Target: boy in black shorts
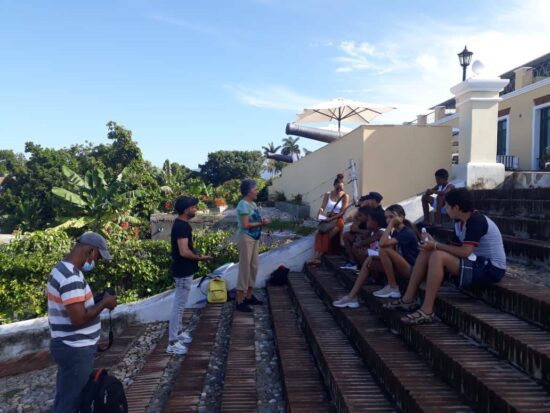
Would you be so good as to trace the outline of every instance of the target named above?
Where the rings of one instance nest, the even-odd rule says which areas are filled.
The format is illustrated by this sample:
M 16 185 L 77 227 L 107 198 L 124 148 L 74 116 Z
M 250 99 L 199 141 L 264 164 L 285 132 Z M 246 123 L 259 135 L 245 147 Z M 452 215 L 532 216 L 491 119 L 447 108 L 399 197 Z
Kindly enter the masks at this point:
M 426 279 L 426 289 L 424 301 L 420 309 L 400 319 L 407 324 L 420 324 L 432 322 L 435 314 L 433 308 L 437 293 L 444 278 L 445 272 L 449 274 L 458 287 L 464 287 L 476 284 L 498 283 L 506 273 L 506 257 L 500 231 L 494 222 L 486 216 L 475 210 L 473 206 L 473 196 L 466 188 L 450 190 L 446 195 L 446 207 L 450 218 L 455 220 L 455 233 L 452 245 L 436 243 L 430 236 L 420 244 L 421 252 L 416 261 L 405 295 L 399 300 L 395 300 L 387 304 L 387 308 L 414 310 L 414 300 L 420 284 Z

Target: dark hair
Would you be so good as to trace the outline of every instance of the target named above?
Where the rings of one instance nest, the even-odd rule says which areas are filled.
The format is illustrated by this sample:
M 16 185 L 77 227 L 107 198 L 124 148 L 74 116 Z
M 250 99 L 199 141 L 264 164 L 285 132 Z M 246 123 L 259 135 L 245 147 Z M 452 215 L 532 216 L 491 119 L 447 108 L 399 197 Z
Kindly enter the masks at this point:
M 443 169 L 438 169 L 435 173 L 435 177 L 446 179 L 450 178 L 449 177 L 449 174 L 447 170 L 442 168 Z
M 418 231 L 416 227 L 413 223 L 406 219 L 405 220 L 406 215 L 404 210 L 402 206 L 398 204 L 393 204 L 386 208 L 386 211 L 389 211 L 403 218 L 403 224 L 413 230 L 413 231 L 419 239 L 420 239 Z
M 459 188 L 448 191 L 445 196 L 445 202 L 451 207 L 458 206 L 461 212 L 472 212 L 474 209 L 474 200 L 473 195 L 470 191 L 465 188 Z
M 240 187 L 240 191 L 242 196 L 244 197 L 248 195 L 253 188 L 257 186 L 257 184 L 255 180 L 251 179 L 245 179 L 241 182 Z
M 342 173 L 338 173 L 333 183 L 333 186 L 344 181 L 344 175 Z
M 382 228 L 386 227 L 386 222 L 384 212 L 385 211 L 381 208 L 369 208 L 367 207 L 369 211 L 368 212 L 369 217 L 378 224 L 379 227 Z

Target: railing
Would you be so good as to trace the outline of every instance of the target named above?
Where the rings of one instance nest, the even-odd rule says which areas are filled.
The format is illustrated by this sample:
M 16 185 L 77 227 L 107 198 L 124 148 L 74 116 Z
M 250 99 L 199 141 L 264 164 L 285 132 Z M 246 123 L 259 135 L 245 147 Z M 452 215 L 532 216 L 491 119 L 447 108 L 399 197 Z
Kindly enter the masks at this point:
M 519 157 L 515 156 L 507 155 L 497 155 L 497 157 L 496 162 L 504 165 L 506 170 L 518 170 L 519 168 Z

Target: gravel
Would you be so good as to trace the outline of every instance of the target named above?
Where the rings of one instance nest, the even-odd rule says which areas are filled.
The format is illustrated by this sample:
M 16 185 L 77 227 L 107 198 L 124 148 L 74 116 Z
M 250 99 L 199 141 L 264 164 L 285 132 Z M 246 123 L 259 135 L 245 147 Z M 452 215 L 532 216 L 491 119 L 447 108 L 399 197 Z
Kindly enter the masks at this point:
M 181 369 L 181 366 L 185 358 L 185 355 L 173 355 L 164 371 L 160 381 L 159 388 L 151 400 L 147 410 L 148 413 L 162 412 L 169 398 L 172 386 L 176 379 Z M 185 328 L 191 335 L 196 328 L 198 324 L 202 310 L 200 309 L 195 309 L 191 318 L 188 324 Z M 167 328 L 167 324 L 165 322 L 165 329 Z
M 15 376 L 0 379 L 0 413 L 7 413 L 48 412 L 52 409 L 55 393 L 55 380 L 57 369 L 56 365 L 44 369 L 30 372 Z M 147 325 L 143 334 L 137 339 L 121 361 L 108 371 L 124 383 L 125 388 L 131 383 L 133 378 L 142 368 L 146 358 L 166 331 L 166 323 L 153 323 Z
M 223 392 L 225 369 L 229 348 L 234 306 L 233 300 L 225 303 L 222 309 L 214 346 L 212 350 L 211 356 L 205 379 L 205 384 L 200 398 L 198 411 L 211 413 L 220 411 Z
M 513 258 L 508 258 L 507 267 L 507 276 L 520 279 L 538 285 L 550 288 L 550 264 L 546 263 L 537 262 L 521 260 Z
M 264 305 L 254 307 L 255 335 L 256 367 L 256 382 L 258 401 L 258 413 L 268 413 L 285 412 L 286 408 L 279 368 L 276 348 L 269 308 L 267 301 L 266 289 L 256 289 L 254 293 L 260 300 L 264 301 Z

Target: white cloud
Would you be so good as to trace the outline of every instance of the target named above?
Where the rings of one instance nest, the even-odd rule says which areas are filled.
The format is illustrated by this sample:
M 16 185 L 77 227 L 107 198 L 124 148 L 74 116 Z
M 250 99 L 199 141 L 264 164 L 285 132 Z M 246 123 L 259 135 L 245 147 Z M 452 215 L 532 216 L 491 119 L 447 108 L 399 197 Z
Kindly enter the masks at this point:
M 246 105 L 262 108 L 293 111 L 297 112 L 319 100 L 317 99 L 299 94 L 284 86 L 276 85 L 263 85 L 256 87 L 251 87 L 239 85 L 230 85 L 226 88 L 232 91 L 238 101 Z
M 533 0 L 494 3 L 493 14 L 485 16 L 484 23 L 452 24 L 431 19 L 424 15 L 398 22 L 388 31 L 389 35 L 376 41 L 358 42 L 342 41 L 338 49 L 344 54 L 336 59 L 335 71 L 344 78 L 348 75 L 349 83 L 342 84 L 343 88 L 358 91 L 368 89 L 380 104 L 395 106 L 399 109 L 376 119 L 375 123 L 403 122 L 414 120 L 417 114 L 427 113 L 430 107 L 451 97 L 450 88 L 461 80 L 461 69 L 458 62 L 457 53 L 461 51 L 465 44 L 474 52 L 473 60 L 481 60 L 486 68 L 485 74 L 497 76 L 544 54 L 550 52 L 550 25 L 547 20 L 550 15 L 550 2 L 545 0 Z M 363 71 L 360 78 L 350 72 Z
M 336 69 L 336 73 L 344 73 L 363 70 L 370 70 L 376 73 L 381 74 L 393 71 L 399 63 L 397 59 L 387 52 L 383 52 L 367 41 L 359 43 L 352 41 L 342 41 L 338 46 L 343 55 L 335 58 L 339 65 Z

